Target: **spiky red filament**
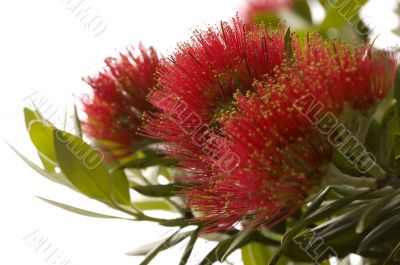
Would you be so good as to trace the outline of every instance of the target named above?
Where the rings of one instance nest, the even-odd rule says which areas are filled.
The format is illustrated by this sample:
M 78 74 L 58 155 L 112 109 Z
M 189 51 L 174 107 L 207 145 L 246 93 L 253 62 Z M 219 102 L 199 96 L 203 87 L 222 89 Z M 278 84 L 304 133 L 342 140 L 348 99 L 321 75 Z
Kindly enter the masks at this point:
M 160 60 L 155 50 L 151 47 L 147 49 L 141 45 L 139 47 L 139 54 L 135 56 L 133 48 L 127 49 L 126 53 L 120 54 L 119 58 L 108 58 L 105 60 L 106 66 L 104 70 L 94 77 L 89 77 L 84 79 L 92 88 L 93 94 L 82 97 L 83 108 L 87 116 L 87 120 L 83 121 L 83 130 L 85 134 L 94 139 L 104 148 L 111 150 L 116 156 L 126 156 L 132 152 L 132 146 L 138 138 L 136 132 L 141 123 L 141 118 L 143 111 L 152 109 L 151 105 L 145 100 L 148 92 L 156 83 L 156 79 L 155 74 L 160 64 Z

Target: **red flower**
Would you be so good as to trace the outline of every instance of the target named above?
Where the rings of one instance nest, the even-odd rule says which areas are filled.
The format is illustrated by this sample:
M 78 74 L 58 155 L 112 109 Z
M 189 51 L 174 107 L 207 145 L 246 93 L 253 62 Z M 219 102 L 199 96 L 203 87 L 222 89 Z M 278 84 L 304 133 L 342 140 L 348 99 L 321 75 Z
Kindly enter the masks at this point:
M 158 85 L 149 95 L 149 100 L 156 110 L 145 116 L 144 134 L 164 140 L 164 152 L 181 160 L 181 167 L 193 174 L 185 180 L 194 185 L 184 191 L 190 209 L 204 213 L 200 219 L 208 223 L 204 231 L 209 232 L 228 229 L 238 222 L 273 226 L 297 210 L 310 190 L 317 184 L 331 155 L 331 148 L 306 116 L 293 103 L 309 94 L 325 106 L 325 111 L 339 115 L 346 103 L 363 111 L 386 94 L 392 82 L 395 63 L 383 54 L 376 53 L 369 47 L 352 50 L 345 44 L 336 42 L 331 45 L 325 42 L 318 36 L 309 36 L 302 46 L 296 36 L 292 35 L 293 60 L 285 61 L 285 43 L 282 29 L 273 31 L 264 27 L 243 25 L 238 19 L 234 19 L 232 26 L 222 22 L 221 28 L 195 32 L 192 42 L 182 44 L 166 66 L 161 70 Z M 235 103 L 234 96 L 236 92 L 236 107 L 231 110 Z
M 234 19 L 232 26 L 222 22 L 220 28 L 211 28 L 206 31 L 195 31 L 192 42 L 181 44 L 166 66 L 161 70 L 157 88 L 149 93 L 149 101 L 158 110 L 147 115 L 143 131 L 147 135 L 164 140 L 169 146 L 163 151 L 173 156 L 183 159 L 182 165 L 191 167 L 191 161 L 197 161 L 204 153 L 205 143 L 208 137 L 204 132 L 213 130 L 220 110 L 225 108 L 231 104 L 234 92 L 240 90 L 244 92 L 251 89 L 253 80 L 261 78 L 264 74 L 269 73 L 284 61 L 284 34 L 282 30 L 273 31 L 263 27 L 243 25 L 238 19 Z
M 204 214 L 196 220 L 207 222 L 204 233 L 229 229 L 238 223 L 252 227 L 262 225 L 272 227 L 297 211 L 310 191 L 317 187 L 331 156 L 332 147 L 324 135 L 334 124 L 316 124 L 309 118 L 321 118 L 324 114 L 331 112 L 339 116 L 346 103 L 363 112 L 386 95 L 391 86 L 396 66 L 395 60 L 383 53 L 378 53 L 367 47 L 351 52 L 347 46 L 341 43 L 333 43 L 333 50 L 315 35 L 306 43 L 303 51 L 297 49 L 296 63 L 288 62 L 272 74 L 265 76 L 264 80 L 254 82 L 254 91 L 244 95 L 238 91 L 236 98 L 236 105 L 219 119 L 222 129 L 222 134 L 215 134 L 210 142 L 215 142 L 213 157 L 202 159 L 209 162 L 208 166 L 198 163 L 198 173 L 190 181 L 196 184 L 184 191 L 190 209 Z M 237 155 L 237 163 L 228 171 L 215 162 L 228 151 Z M 323 106 L 322 110 L 316 113 L 314 108 L 309 114 L 308 104 L 302 104 L 308 96 Z M 224 149 L 219 146 L 222 138 L 228 140 Z
M 127 50 L 126 54 L 120 54 L 120 58 L 108 58 L 105 60 L 106 68 L 95 77 L 89 77 L 84 80 L 93 88 L 93 96 L 85 95 L 82 99 L 84 110 L 87 115 L 87 120 L 83 122 L 83 127 L 84 133 L 98 141 L 105 149 L 111 149 L 117 156 L 124 156 L 129 154 L 133 151 L 132 146 L 138 138 L 136 131 L 140 124 L 143 111 L 151 109 L 151 105 L 147 103 L 145 99 L 149 90 L 156 84 L 155 73 L 161 63 L 156 52 L 151 46 L 148 50 L 140 44 L 139 49 L 140 54 L 136 56 L 133 48 Z

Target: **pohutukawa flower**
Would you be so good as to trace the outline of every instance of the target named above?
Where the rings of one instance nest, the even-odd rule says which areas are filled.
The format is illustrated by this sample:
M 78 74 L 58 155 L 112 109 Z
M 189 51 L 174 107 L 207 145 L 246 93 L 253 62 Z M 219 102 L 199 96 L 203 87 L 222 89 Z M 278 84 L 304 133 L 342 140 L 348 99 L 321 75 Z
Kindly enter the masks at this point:
M 204 153 L 208 136 L 203 133 L 213 129 L 217 126 L 215 122 L 219 112 L 231 104 L 234 92 L 240 90 L 244 92 L 251 89 L 253 80 L 261 78 L 264 74 L 272 72 L 275 67 L 284 61 L 284 33 L 282 29 L 273 31 L 265 27 L 243 25 L 239 19 L 234 19 L 232 25 L 222 22 L 219 28 L 211 28 L 206 31 L 195 31 L 191 42 L 181 44 L 168 63 L 160 72 L 157 88 L 150 92 L 149 101 L 158 110 L 147 115 L 144 127 L 144 134 L 167 141 L 168 147 L 164 152 L 182 159 L 182 164 L 191 167 L 191 161 L 197 161 Z
M 131 48 L 124 54 L 120 54 L 119 58 L 107 58 L 105 61 L 106 65 L 105 69 L 96 76 L 83 79 L 92 87 L 93 95 L 85 95 L 82 100 L 84 111 L 87 115 L 87 120 L 83 122 L 83 129 L 84 133 L 98 141 L 103 148 L 113 151 L 114 155 L 121 156 L 129 155 L 133 151 L 132 146 L 141 136 L 137 136 L 136 132 L 141 123 L 142 113 L 153 108 L 145 99 L 149 91 L 156 83 L 156 79 L 155 74 L 160 64 L 160 60 L 154 48 L 151 47 L 147 49 L 141 45 L 139 47 L 139 54 L 135 56 L 135 50 Z
M 299 39 L 293 34 L 291 41 L 293 60 L 286 60 L 284 34 L 282 29 L 273 30 L 260 26 L 243 25 L 238 19 L 234 19 L 232 26 L 222 22 L 220 28 L 194 32 L 193 42 L 181 44 L 167 66 L 160 71 L 158 85 L 149 95 L 149 100 L 157 111 L 147 114 L 143 132 L 150 136 L 164 140 L 166 147 L 163 151 L 171 156 L 180 158 L 182 167 L 191 172 L 192 176 L 186 180 L 194 185 L 184 191 L 191 209 L 204 215 L 198 219 L 209 223 L 203 232 L 211 232 L 230 228 L 237 222 L 273 226 L 297 210 L 310 190 L 317 186 L 320 177 L 331 155 L 331 148 L 309 120 L 299 109 L 306 107 L 302 105 L 295 107 L 293 103 L 309 94 L 338 116 L 346 103 L 363 111 L 387 94 L 393 77 L 395 63 L 383 54 L 376 53 L 369 47 L 358 48 L 353 51 L 345 44 L 338 42 L 332 44 L 326 43 L 317 35 L 311 35 L 301 46 Z M 235 104 L 235 109 L 226 113 Z
M 310 118 L 321 117 L 328 112 L 340 116 L 346 103 L 359 110 L 364 111 L 386 95 L 392 84 L 396 64 L 392 57 L 382 53 L 374 52 L 369 46 L 352 51 L 343 43 L 333 43 L 333 50 L 318 37 L 314 35 L 305 45 L 305 50 L 297 50 L 296 62 L 287 62 L 273 73 L 265 76 L 263 80 L 255 81 L 253 91 L 244 95 L 238 91 L 236 95 L 236 105 L 218 119 L 222 127 L 222 134 L 215 134 L 213 142 L 219 143 L 221 138 L 228 139 L 228 149 L 238 156 L 238 163 L 230 171 L 222 170 L 214 158 L 223 155 L 225 150 L 216 145 L 212 159 L 208 160 L 210 164 L 206 166 L 190 180 L 196 184 L 184 191 L 190 208 L 203 214 L 197 219 L 208 223 L 203 232 L 208 233 L 232 228 L 237 223 L 254 227 L 261 225 L 272 227 L 298 210 L 309 193 L 318 186 L 327 164 L 330 160 L 333 148 L 321 131 L 330 128 L 316 126 Z M 305 104 L 307 97 L 320 104 L 324 109 L 304 109 L 311 105 Z

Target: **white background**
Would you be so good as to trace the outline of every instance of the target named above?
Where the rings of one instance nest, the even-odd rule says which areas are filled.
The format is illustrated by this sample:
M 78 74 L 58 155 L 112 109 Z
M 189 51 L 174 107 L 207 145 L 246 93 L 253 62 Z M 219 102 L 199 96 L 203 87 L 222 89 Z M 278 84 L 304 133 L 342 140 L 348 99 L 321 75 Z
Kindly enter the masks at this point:
M 137 45 L 140 40 L 146 45 L 154 45 L 163 55 L 168 55 L 174 48 L 177 41 L 184 41 L 190 37 L 191 30 L 198 27 L 203 28 L 233 17 L 241 4 L 241 0 L 203 0 L 199 1 L 187 0 L 143 0 L 85 1 L 104 18 L 107 28 L 101 35 L 95 36 L 68 10 L 65 4 L 66 0 L 0 0 L 0 115 L 1 119 L 0 160 L 0 265 L 42 265 L 47 264 L 44 256 L 33 249 L 24 238 L 35 232 L 43 236 L 70 261 L 69 265 L 112 265 L 138 264 L 141 258 L 127 257 L 124 253 L 141 245 L 159 238 L 168 231 L 153 224 L 113 220 L 105 220 L 79 216 L 56 208 L 39 200 L 34 196 L 41 196 L 91 210 L 108 211 L 105 207 L 65 188 L 52 183 L 35 173 L 18 158 L 5 143 L 4 139 L 30 158 L 36 157 L 24 127 L 22 107 L 28 103 L 24 99 L 35 92 L 47 99 L 61 120 L 65 106 L 70 105 L 74 94 L 78 96 L 85 87 L 82 77 L 100 70 L 105 57 L 114 55 L 118 51 L 131 44 Z M 374 0 L 365 8 L 364 13 L 372 17 L 376 25 L 376 32 L 379 36 L 376 42 L 379 46 L 390 46 L 399 43 L 397 38 L 387 32 L 398 24 L 398 20 L 391 14 L 394 0 Z M 178 249 L 161 255 L 153 264 L 176 264 L 179 257 Z

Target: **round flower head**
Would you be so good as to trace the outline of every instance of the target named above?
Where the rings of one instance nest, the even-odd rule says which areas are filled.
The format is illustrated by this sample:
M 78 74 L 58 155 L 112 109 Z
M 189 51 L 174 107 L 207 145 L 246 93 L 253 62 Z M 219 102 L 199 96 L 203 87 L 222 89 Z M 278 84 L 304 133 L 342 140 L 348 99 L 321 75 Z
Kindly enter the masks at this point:
M 286 62 L 272 74 L 266 75 L 263 80 L 255 81 L 253 91 L 243 95 L 240 91 L 236 95 L 236 104 L 218 120 L 222 128 L 220 134 L 215 134 L 210 142 L 218 143 L 225 139 L 227 148 L 223 149 L 216 144 L 211 158 L 203 158 L 208 164 L 191 180 L 194 185 L 184 191 L 189 207 L 202 215 L 197 220 L 206 222 L 204 234 L 232 228 L 237 223 L 254 227 L 261 225 L 272 227 L 286 218 L 299 209 L 307 195 L 317 187 L 334 150 L 326 136 L 336 123 L 321 124 L 320 119 L 327 114 L 340 116 L 346 104 L 364 112 L 385 95 L 391 86 L 396 63 L 384 53 L 374 52 L 369 46 L 352 51 L 343 43 L 334 43 L 332 47 L 326 44 L 317 36 L 313 36 L 304 45 L 304 50 L 297 49 L 296 61 Z M 238 157 L 232 168 L 221 167 L 216 161 L 218 157 L 223 156 L 227 149 Z
M 146 115 L 146 123 L 143 129 L 144 134 L 164 140 L 168 147 L 163 151 L 171 155 L 182 159 L 182 165 L 191 167 L 191 161 L 197 161 L 204 153 L 204 147 L 208 137 L 203 133 L 217 128 L 216 119 L 219 112 L 231 104 L 234 92 L 239 90 L 244 92 L 251 89 L 253 80 L 261 78 L 264 74 L 272 72 L 275 67 L 284 61 L 284 34 L 282 29 L 273 31 L 264 27 L 243 25 L 239 19 L 234 19 L 232 25 L 222 22 L 219 28 L 211 28 L 206 31 L 195 31 L 191 42 L 181 44 L 170 60 L 160 72 L 157 88 L 151 91 L 148 98 L 157 111 Z
M 138 55 L 134 55 L 134 49 L 128 49 L 125 54 L 120 54 L 119 58 L 108 58 L 105 60 L 106 68 L 96 76 L 84 79 L 92 88 L 93 92 L 92 96 L 85 95 L 82 100 L 84 111 L 87 115 L 87 120 L 83 122 L 83 131 L 90 137 L 95 139 L 102 147 L 113 151 L 113 155 L 122 156 L 128 155 L 133 151 L 132 146 L 138 139 L 136 133 L 137 129 L 140 125 L 143 111 L 150 110 L 151 106 L 146 100 L 147 93 L 156 83 L 155 73 L 161 63 L 155 50 L 151 47 L 147 49 L 140 45 Z

